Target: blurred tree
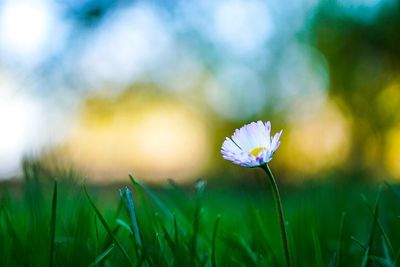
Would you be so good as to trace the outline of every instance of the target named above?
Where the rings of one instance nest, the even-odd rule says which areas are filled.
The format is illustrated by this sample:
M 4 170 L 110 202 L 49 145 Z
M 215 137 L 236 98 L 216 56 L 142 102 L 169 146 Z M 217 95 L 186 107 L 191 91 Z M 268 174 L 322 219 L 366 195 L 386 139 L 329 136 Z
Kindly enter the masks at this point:
M 383 90 L 391 84 L 399 82 L 397 78 L 400 68 L 400 10 L 397 4 L 374 8 L 380 8 L 375 18 L 369 21 L 363 21 L 343 12 L 343 7 L 339 7 L 337 3 L 329 1 L 322 3 L 312 24 L 311 31 L 315 38 L 316 46 L 326 57 L 330 71 L 330 95 L 341 102 L 350 113 L 353 125 L 352 142 L 353 148 L 349 163 L 349 170 L 353 170 L 357 173 L 371 170 L 364 157 L 372 145 L 376 145 L 375 159 L 378 161 L 374 169 L 379 171 L 383 158 L 384 138 L 387 131 L 396 124 L 400 122 L 400 116 L 383 116 L 380 111 L 385 103 L 377 101 Z M 393 87 L 398 92 L 392 95 L 399 96 L 399 87 Z M 395 101 L 396 108 L 400 108 L 400 102 Z M 377 140 L 376 144 L 371 144 L 372 139 Z M 397 109 L 393 109 L 391 113 L 397 113 Z

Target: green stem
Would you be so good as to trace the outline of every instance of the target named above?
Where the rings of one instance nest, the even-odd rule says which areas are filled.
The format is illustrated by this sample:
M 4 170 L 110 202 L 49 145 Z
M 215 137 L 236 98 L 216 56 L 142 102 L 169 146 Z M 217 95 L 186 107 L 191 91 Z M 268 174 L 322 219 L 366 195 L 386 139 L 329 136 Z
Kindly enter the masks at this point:
M 284 212 L 283 214 L 282 202 L 280 196 L 279 190 L 275 179 L 270 168 L 269 168 L 268 164 L 267 164 L 259 166 L 266 172 L 266 173 L 271 183 L 273 191 L 277 209 L 278 210 L 279 220 L 282 238 L 285 255 L 287 266 L 290 267 L 291 265 L 290 251 L 289 248 L 287 233 L 285 225 Z

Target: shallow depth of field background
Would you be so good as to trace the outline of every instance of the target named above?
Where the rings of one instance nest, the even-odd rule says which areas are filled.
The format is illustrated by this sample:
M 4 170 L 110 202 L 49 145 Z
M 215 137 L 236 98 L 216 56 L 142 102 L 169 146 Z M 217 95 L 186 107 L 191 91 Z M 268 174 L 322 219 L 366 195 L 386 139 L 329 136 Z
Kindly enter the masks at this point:
M 0 257 L 2 266 L 208 266 L 285 266 L 280 233 L 271 187 L 260 169 L 242 168 L 222 159 L 220 149 L 223 140 L 244 124 L 255 120 L 271 121 L 273 134 L 282 129 L 281 145 L 270 164 L 280 188 L 294 267 L 329 266 L 395 267 L 400 265 L 400 15 L 400 2 L 396 0 L 286 0 L 181 0 L 130 1 L 122 0 L 0 0 Z
M 283 129 L 282 144 L 271 164 L 281 181 L 297 184 L 309 180 L 320 180 L 333 175 L 334 179 L 375 180 L 397 180 L 400 176 L 400 45 L 400 5 L 396 0 L 278 1 L 126 1 L 122 0 L 82 1 L 27 1 L 2 0 L 0 6 L 0 177 L 4 179 L 21 175 L 21 161 L 26 158 L 37 160 L 49 168 L 73 168 L 89 180 L 104 183 L 124 179 L 129 171 L 148 183 L 164 183 L 169 177 L 180 183 L 190 183 L 198 178 L 233 180 L 246 183 L 250 171 L 221 160 L 219 148 L 226 135 L 230 136 L 235 128 L 254 120 L 271 120 L 273 132 Z

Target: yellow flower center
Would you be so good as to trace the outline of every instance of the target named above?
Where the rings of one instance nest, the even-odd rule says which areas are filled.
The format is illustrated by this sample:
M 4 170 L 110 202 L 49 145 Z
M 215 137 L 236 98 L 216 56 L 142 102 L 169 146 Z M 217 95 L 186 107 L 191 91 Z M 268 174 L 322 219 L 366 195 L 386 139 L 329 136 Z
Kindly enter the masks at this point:
M 258 147 L 249 152 L 249 154 L 253 155 L 254 157 L 258 157 L 261 151 L 265 150 L 267 148 L 263 147 Z

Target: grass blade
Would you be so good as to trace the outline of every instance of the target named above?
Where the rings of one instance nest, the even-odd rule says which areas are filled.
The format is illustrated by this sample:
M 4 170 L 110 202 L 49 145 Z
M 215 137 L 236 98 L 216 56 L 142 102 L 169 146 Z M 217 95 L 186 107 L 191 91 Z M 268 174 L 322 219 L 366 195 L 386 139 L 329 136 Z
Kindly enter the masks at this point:
M 135 189 L 139 196 L 140 202 L 142 204 L 146 217 L 146 221 L 150 221 L 154 229 L 156 226 L 156 224 L 154 222 L 154 216 L 152 216 L 152 214 L 150 210 L 149 205 L 147 205 L 147 201 L 143 192 L 143 191 L 142 187 L 138 184 L 132 174 L 129 174 L 129 178 L 131 181 Z M 155 232 L 157 232 L 157 229 L 155 229 Z
M 174 230 L 175 238 L 175 242 L 177 245 L 178 247 L 179 243 L 179 233 L 177 223 L 176 217 L 174 214 Z
M 102 250 L 106 250 L 114 241 L 113 237 L 109 235 L 107 235 L 107 237 L 102 246 Z M 116 226 L 112 230 L 113 236 L 116 236 L 121 228 L 121 226 L 122 225 L 118 224 L 118 220 Z
M 322 259 L 321 245 L 316 232 L 314 228 L 312 228 L 312 239 L 314 244 L 315 254 L 316 266 L 323 266 Z
M 367 265 L 369 261 L 369 253 L 370 249 L 368 247 L 365 251 L 364 255 L 362 260 L 361 267 L 367 267 Z
M 53 266 L 54 247 L 55 239 L 55 226 L 56 222 L 57 202 L 57 181 L 54 181 L 53 193 L 52 200 L 51 216 L 50 227 L 50 248 L 49 263 L 49 267 Z
M 95 255 L 98 255 L 99 249 L 99 236 L 97 222 L 97 216 L 95 213 L 94 217 L 94 221 L 95 233 Z M 97 266 L 97 264 L 94 265 Z
M 216 238 L 219 224 L 220 220 L 220 215 L 218 215 L 217 220 L 216 220 L 213 232 L 212 240 L 212 244 L 211 261 L 211 265 L 212 267 L 216 267 L 217 266 L 216 261 L 216 252 L 215 254 L 216 246 Z
M 172 213 L 164 204 L 155 193 L 151 190 L 145 185 L 141 183 L 134 179 L 132 179 L 132 182 L 137 186 L 141 188 L 154 202 L 161 210 L 167 217 L 168 220 L 173 220 L 173 215 Z
M 393 265 L 387 265 L 387 263 L 385 259 L 380 257 L 374 256 L 370 256 L 371 261 L 375 262 L 378 266 L 383 267 L 393 267 Z
M 131 192 L 127 186 L 125 189 L 125 195 L 127 202 L 128 209 L 131 221 L 131 224 L 132 230 L 134 234 L 136 244 L 141 248 L 143 248 L 143 244 L 142 240 L 135 210 L 135 208 L 131 193 Z
M 384 257 L 384 262 L 386 266 L 394 266 L 390 255 L 389 252 L 389 250 L 385 239 L 383 235 L 381 235 L 381 238 L 383 250 L 385 258 Z
M 378 195 L 376 201 L 375 208 L 373 216 L 373 222 L 369 238 L 368 247 L 367 252 L 366 250 L 367 256 L 367 260 L 366 267 L 371 266 L 369 265 L 373 262 L 370 259 L 370 253 L 372 249 L 373 245 L 374 238 L 375 232 L 377 226 L 378 218 L 379 204 L 380 198 L 381 188 L 379 188 Z
M 344 222 L 346 214 L 347 213 L 343 212 L 341 218 L 340 224 L 339 237 L 339 243 L 336 260 L 336 266 L 341 266 L 341 260 L 343 245 L 343 234 Z
M 119 217 L 123 207 L 124 202 L 123 199 L 123 195 L 122 190 L 119 189 L 119 193 L 120 197 L 119 198 L 117 207 L 116 212 L 114 216 L 114 220 L 117 220 Z
M 196 185 L 197 189 L 197 196 L 195 209 L 194 214 L 192 229 L 192 235 L 190 252 L 191 254 L 192 264 L 194 267 L 197 254 L 197 241 L 200 228 L 200 220 L 202 209 L 202 202 L 206 185 L 206 182 L 203 180 L 199 180 Z
M 154 226 L 153 216 L 151 216 L 151 213 L 146 200 L 144 196 L 142 188 L 136 181 L 132 175 L 133 174 L 129 174 L 129 177 L 135 189 L 139 196 L 140 201 L 146 214 L 148 219 L 151 220 L 152 225 Z
M 95 259 L 95 261 L 88 266 L 90 267 L 96 266 L 100 263 L 109 255 L 114 248 L 115 246 L 114 242 L 113 244 L 109 245 L 111 246 L 109 247 Z
M 258 266 L 258 256 L 253 250 L 246 240 L 245 241 L 243 237 L 241 237 L 237 234 L 233 234 L 233 235 L 225 237 L 224 240 L 227 245 L 228 243 L 230 247 L 235 253 L 235 254 L 231 256 L 237 256 L 241 258 L 240 260 L 241 262 L 242 263 L 237 266 Z
M 163 235 L 166 241 L 168 246 L 169 246 L 171 251 L 174 256 L 174 260 L 175 260 L 177 266 L 185 266 L 185 264 L 183 264 L 184 260 L 184 258 L 180 255 L 179 254 L 179 250 L 178 243 L 173 240 L 171 236 L 168 232 L 165 226 L 158 215 L 156 215 L 156 218 L 160 226 L 163 233 Z
M 7 229 L 10 236 L 14 243 L 15 243 L 16 249 L 13 249 L 12 252 L 15 258 L 21 261 L 21 266 L 28 266 L 29 264 L 25 257 L 20 257 L 20 251 L 24 251 L 23 243 L 22 243 L 12 222 L 11 219 L 4 206 L 2 206 L 1 209 L 3 212 Z
M 337 256 L 336 252 L 335 252 L 332 257 L 329 264 L 329 267 L 335 267 L 336 265 L 336 260 Z
M 394 267 L 398 266 L 398 264 L 400 257 L 400 249 L 397 253 L 395 258 L 394 259 L 393 265 Z
M 380 232 L 385 240 L 387 246 L 391 255 L 391 257 L 395 257 L 395 253 L 391 242 L 379 219 L 379 217 L 377 221 L 377 226 Z M 371 214 L 372 215 L 374 216 L 374 210 L 370 204 L 367 200 L 365 196 L 362 195 L 362 198 L 364 202 Z
M 125 250 L 116 238 L 113 232 L 100 212 L 97 208 L 93 201 L 88 194 L 86 186 L 84 186 L 84 191 L 89 202 L 91 206 L 95 212 L 103 226 L 106 230 L 108 234 L 113 240 L 119 249 L 132 266 L 133 264 L 133 263 L 131 259 Z
M 129 233 L 133 235 L 132 227 L 127 223 L 124 221 L 120 219 L 118 219 L 117 218 L 116 223 L 119 225 L 129 232 Z
M 269 243 L 266 239 L 268 236 L 269 235 L 267 231 L 266 232 L 266 227 L 263 226 L 263 223 L 261 215 L 258 209 L 255 209 L 253 206 L 253 211 L 255 218 L 256 224 L 257 222 L 258 231 L 260 231 L 260 234 L 264 237 L 265 241 L 265 245 L 267 250 L 271 254 L 272 258 L 276 261 L 281 261 L 280 257 L 278 257 L 275 250 L 273 246 L 270 245 L 270 241 Z M 291 242 L 291 244 L 294 244 L 294 242 Z
M 367 249 L 367 247 L 366 247 L 357 239 L 353 236 L 351 236 L 351 240 L 352 240 L 365 252 Z

